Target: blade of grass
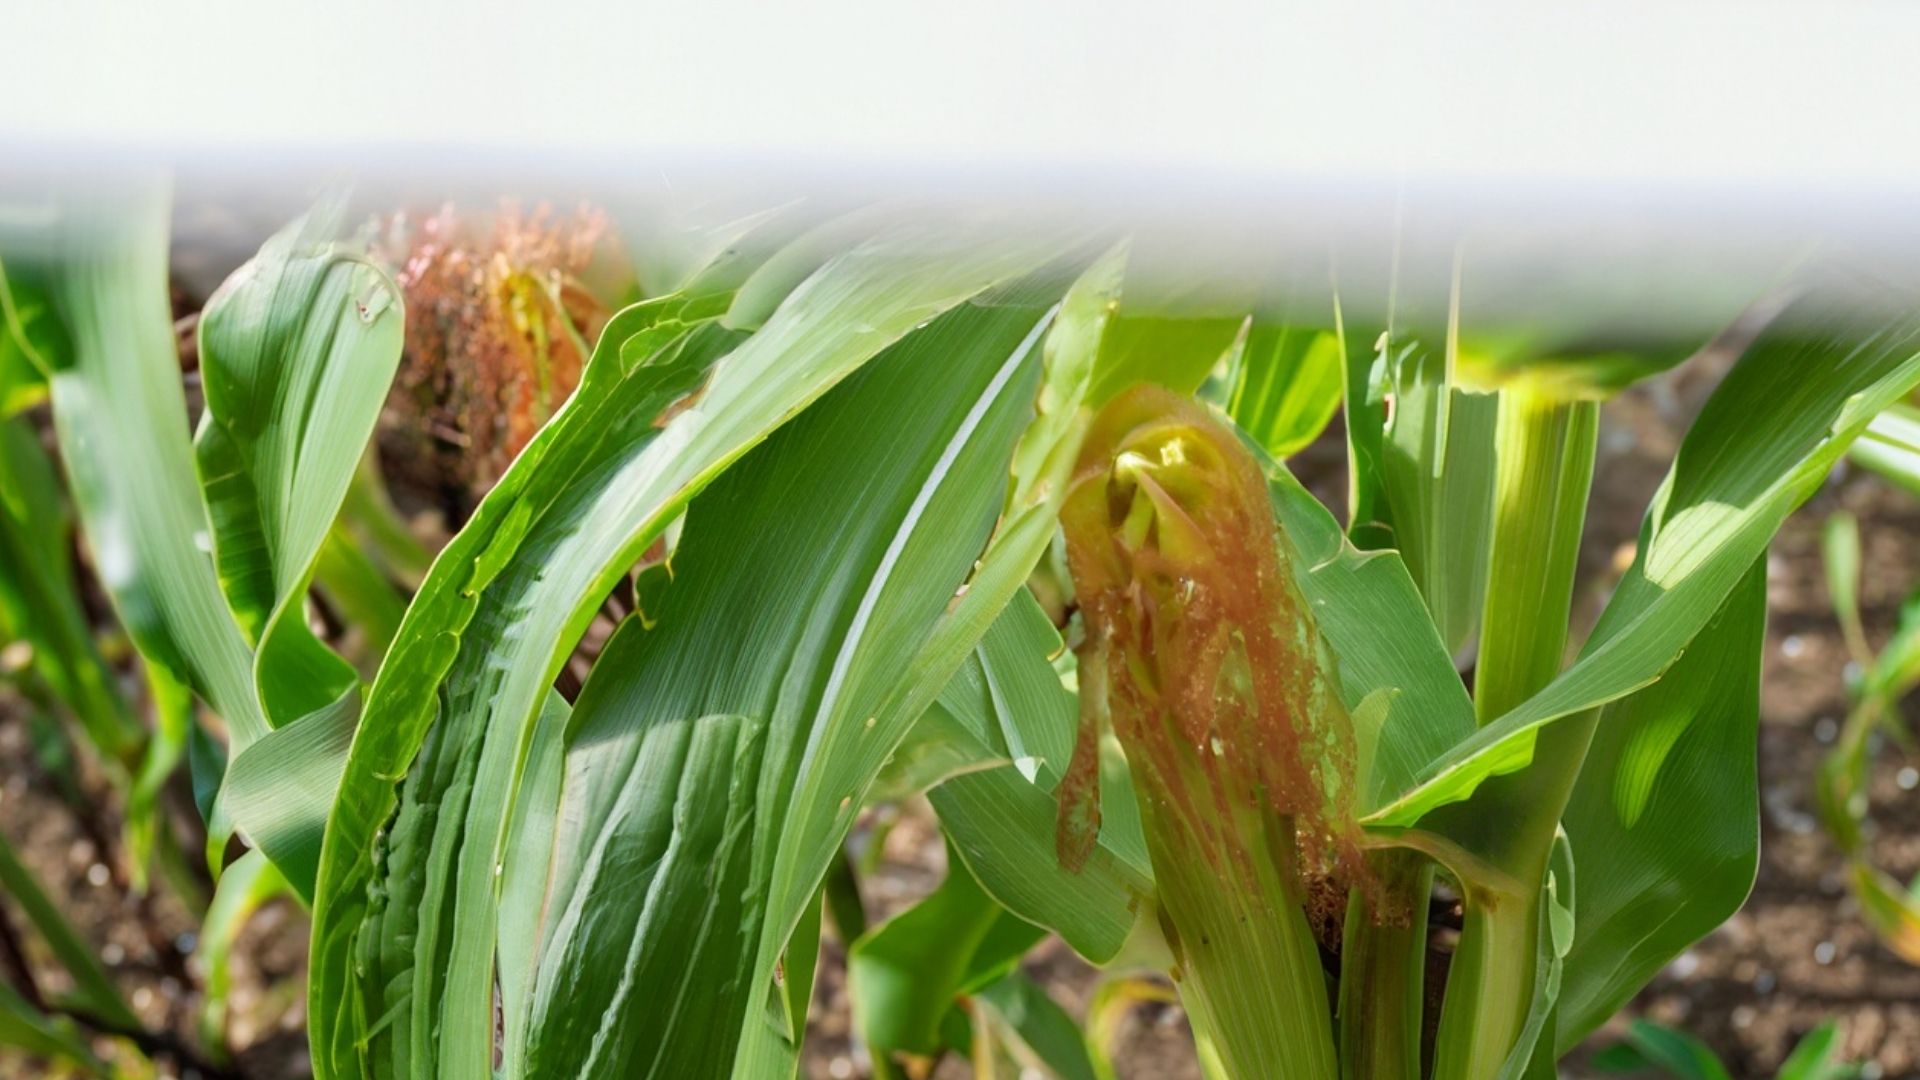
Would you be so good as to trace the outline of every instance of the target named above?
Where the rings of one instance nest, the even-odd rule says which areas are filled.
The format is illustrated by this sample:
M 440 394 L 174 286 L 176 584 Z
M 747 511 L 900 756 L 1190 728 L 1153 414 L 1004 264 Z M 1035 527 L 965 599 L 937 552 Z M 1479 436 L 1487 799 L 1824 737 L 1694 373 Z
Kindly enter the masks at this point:
M 195 957 L 205 980 L 198 1024 L 200 1041 L 218 1054 L 226 1054 L 229 997 L 232 985 L 231 954 L 238 937 L 253 914 L 270 899 L 290 892 L 290 886 L 261 850 L 251 851 L 240 857 L 222 875 L 198 934 Z

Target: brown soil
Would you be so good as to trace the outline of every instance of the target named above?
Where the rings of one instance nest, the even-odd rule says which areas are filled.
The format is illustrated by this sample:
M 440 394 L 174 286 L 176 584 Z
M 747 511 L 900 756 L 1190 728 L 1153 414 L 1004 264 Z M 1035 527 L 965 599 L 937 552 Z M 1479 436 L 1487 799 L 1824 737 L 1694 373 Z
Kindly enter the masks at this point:
M 0 830 L 58 908 L 95 951 L 122 994 L 147 1028 L 187 1051 L 184 1056 L 163 1049 L 153 1052 L 163 1077 L 206 1075 L 195 1066 L 215 1066 L 233 1080 L 291 1080 L 307 1076 L 304 1024 L 305 916 L 288 900 L 263 908 L 244 930 L 233 951 L 227 1044 L 231 1058 L 196 1039 L 204 973 L 193 957 L 198 920 L 178 894 L 156 878 L 145 895 L 132 886 L 118 832 L 119 806 L 103 778 L 82 774 L 82 802 L 62 797 L 51 775 L 36 766 L 20 701 L 0 694 Z M 53 999 L 70 986 L 12 903 L 6 904 L 9 921 L 20 933 L 39 991 Z M 0 1077 L 61 1076 L 0 1051 Z M 102 1036 L 92 1039 L 96 1053 L 109 1062 L 134 1060 L 123 1040 Z M 197 823 L 190 802 L 174 816 L 176 829 L 186 836 Z

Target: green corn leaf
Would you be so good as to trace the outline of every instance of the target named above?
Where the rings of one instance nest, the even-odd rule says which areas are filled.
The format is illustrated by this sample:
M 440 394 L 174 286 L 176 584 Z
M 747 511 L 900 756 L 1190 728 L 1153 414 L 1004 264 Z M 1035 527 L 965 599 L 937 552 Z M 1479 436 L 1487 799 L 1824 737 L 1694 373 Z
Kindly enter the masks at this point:
M 314 564 L 314 585 L 360 636 L 361 673 L 370 679 L 397 632 L 405 611 L 406 598 L 393 584 L 350 529 L 338 524 L 330 530 Z
M 1560 401 L 1527 382 L 1501 392 L 1494 426 L 1497 462 L 1488 558 L 1497 571 L 1488 573 L 1474 677 L 1475 714 L 1485 723 L 1507 712 L 1549 684 L 1564 665 L 1580 545 L 1597 453 L 1599 406 L 1594 401 Z M 1515 801 L 1532 805 L 1535 800 L 1522 796 Z
M 1920 494 L 1920 408 L 1903 403 L 1893 405 L 1872 420 L 1867 430 L 1848 452 L 1852 460 L 1911 492 Z
M 273 624 L 289 618 L 303 621 L 302 604 L 314 561 L 350 486 L 400 358 L 402 315 L 399 289 L 381 270 L 333 242 L 344 214 L 344 201 L 336 197 L 323 202 L 274 236 L 208 299 L 198 326 L 200 365 L 207 407 L 194 444 L 211 520 L 214 562 L 237 621 L 256 643 L 274 636 Z M 304 696 L 271 688 L 272 658 L 262 663 L 262 697 L 270 709 L 281 698 Z
M 1403 561 L 1395 551 L 1361 552 L 1347 539 L 1333 515 L 1284 468 L 1268 462 L 1269 496 L 1285 535 L 1300 557 L 1294 561 L 1296 583 L 1312 605 L 1323 638 L 1338 659 L 1341 697 L 1356 721 L 1358 806 L 1367 812 L 1415 780 L 1423 763 L 1474 733 L 1473 706 Z
M 1233 387 L 1227 411 L 1236 424 L 1274 457 L 1283 459 L 1306 447 L 1325 429 L 1340 404 L 1344 374 L 1341 336 L 1337 332 L 1298 326 L 1281 325 L 1255 320 L 1233 375 Z
M 1013 972 L 969 995 L 977 1013 L 1001 1030 L 1003 1043 L 1011 1046 L 1024 1069 L 1037 1069 L 1056 1080 L 1095 1080 L 1097 1075 L 1079 1025 L 1041 986 L 1020 972 Z M 955 1038 L 949 1034 L 949 1046 L 969 1045 L 972 1040 Z M 948 1018 L 966 1018 L 966 1014 L 955 1010 Z
M 325 242 L 338 224 L 338 205 L 326 206 L 282 232 L 214 296 L 201 319 L 201 354 L 208 403 L 197 444 L 186 438 L 186 409 L 166 304 L 166 197 L 156 184 L 111 203 L 56 203 L 39 233 L 12 239 L 29 254 L 23 263 L 65 333 L 38 343 L 70 346 L 65 353 L 35 352 L 51 381 L 56 426 L 97 569 L 143 657 L 209 702 L 225 721 L 236 760 L 277 727 L 286 733 L 311 714 L 335 725 L 357 691 L 357 675 L 313 636 L 304 619 L 305 592 L 316 555 L 351 481 L 399 356 L 399 293 L 383 275 Z M 277 766 L 242 772 L 261 786 L 236 798 L 247 810 L 236 816 L 217 800 L 210 818 L 216 843 L 233 823 L 277 847 L 287 818 L 304 819 L 295 832 L 316 830 L 324 818 L 339 757 L 289 759 L 288 751 L 328 744 L 310 731 L 266 755 Z M 310 891 L 313 857 L 295 855 L 288 862 L 290 881 Z M 248 820 L 261 806 L 270 807 L 277 820 Z M 300 779 L 291 787 L 277 783 L 282 771 Z
M 967 766 L 928 793 L 957 853 L 991 896 L 1015 914 L 1059 933 L 1075 951 L 1099 964 L 1114 959 L 1137 933 L 1150 932 L 1154 911 L 1151 868 L 1125 763 L 1116 751 L 1106 756 L 1101 791 L 1103 826 L 1095 852 L 1077 873 L 1061 868 L 1053 840 L 1059 807 L 1053 794 L 1070 761 L 1079 708 L 1046 658 L 1063 646 L 1036 602 L 1026 595 L 1011 603 L 917 729 L 914 738 L 958 749 Z
M 712 325 L 731 301 L 669 298 L 627 310 L 610 323 L 573 399 L 531 444 L 436 563 L 411 608 L 373 690 L 326 834 L 316 906 L 312 985 L 315 1065 L 319 1075 L 416 1075 L 420 1070 L 481 1068 L 491 1053 L 496 873 L 544 693 L 601 599 L 701 486 L 852 370 L 939 313 L 1039 265 L 1049 246 L 991 247 L 922 230 L 893 229 L 830 261 L 798 287 L 749 341 Z M 774 898 L 783 922 L 793 925 L 818 885 L 793 878 Z M 769 974 L 787 933 L 781 929 L 763 942 Z M 697 389 L 702 391 L 662 427 L 653 418 Z
M 232 983 L 231 959 L 233 946 L 249 918 L 266 902 L 289 891 L 289 884 L 262 850 L 255 849 L 243 855 L 223 872 L 199 931 L 195 955 L 205 979 L 199 1022 L 200 1037 L 208 1047 L 225 1048 L 229 999 Z
M 1365 550 L 1384 550 L 1395 546 L 1391 507 L 1385 481 L 1386 435 L 1389 418 L 1388 374 L 1395 359 L 1388 352 L 1392 344 L 1390 337 L 1376 328 L 1344 327 L 1345 375 L 1343 386 L 1343 417 L 1347 434 L 1348 510 L 1347 530 L 1355 545 Z M 1404 344 L 1397 352 L 1406 352 Z
M 359 673 L 313 635 L 306 618 L 306 591 L 338 511 L 354 479 L 400 357 L 402 312 L 398 288 L 383 272 L 334 242 L 345 207 L 337 197 L 324 202 L 274 236 L 209 299 L 198 327 L 206 407 L 194 445 L 208 511 L 215 566 L 234 618 L 255 646 L 253 682 L 271 732 L 257 742 L 236 737 L 224 792 L 227 811 L 252 843 L 264 849 L 302 896 L 312 896 L 320 838 L 359 707 Z
M 609 1070 L 624 1075 L 724 1075 L 744 1018 L 732 1014 L 714 1025 L 712 1011 L 732 1002 L 744 1010 L 759 985 L 738 987 L 718 1001 L 697 990 L 703 971 L 735 981 L 752 913 L 738 883 L 751 877 L 756 813 L 754 790 L 768 747 L 766 722 L 743 716 L 713 715 L 690 721 L 660 722 L 636 765 L 643 776 L 617 810 L 639 827 L 580 852 L 563 846 L 575 836 L 564 828 L 556 843 L 558 857 L 592 864 L 572 882 L 556 882 L 551 931 L 535 971 L 525 1060 L 506 1062 L 508 1075 L 590 1075 Z M 620 909 L 622 899 L 642 905 L 640 918 L 628 923 Z M 627 998 L 636 986 L 648 987 L 650 1010 Z M 623 898 L 598 893 L 615 883 L 633 894 Z M 636 1029 L 646 1031 L 646 1041 L 631 1041 Z M 606 963 L 609 948 L 621 963 Z
M 1636 1020 L 1630 1025 L 1626 1045 L 1636 1052 L 1643 1067 L 1655 1068 L 1678 1080 L 1732 1080 L 1724 1066 L 1705 1044 L 1685 1033 L 1645 1020 Z
M 1188 392 L 1196 389 L 1221 364 L 1236 357 L 1244 346 L 1250 318 L 1243 313 L 1201 315 L 1176 309 L 1172 312 L 1125 304 L 1108 326 L 1102 338 L 1089 399 L 1094 406 L 1106 402 L 1136 383 L 1152 383 Z
M 1889 875 L 1856 855 L 1848 867 L 1849 886 L 1860 907 L 1862 917 L 1892 952 L 1910 963 L 1920 963 L 1920 898 L 1911 886 L 1905 886 Z
M 865 901 L 862 894 L 860 882 L 861 871 L 847 845 L 843 845 L 840 855 L 830 870 L 823 887 L 823 907 L 827 917 L 831 919 L 836 938 L 843 943 L 850 942 L 864 935 L 869 925 Z
M 1813 493 L 1832 464 L 1878 412 L 1920 382 L 1920 324 L 1900 321 L 1861 341 L 1851 324 L 1805 302 L 1776 321 L 1719 386 L 1688 436 L 1649 513 L 1640 553 L 1576 663 L 1535 696 L 1421 768 L 1422 780 L 1370 816 L 1371 825 L 1412 826 L 1434 808 L 1465 799 L 1488 777 L 1514 771 L 1528 764 L 1539 726 L 1613 702 L 1660 678 L 1761 554 L 1783 518 Z
M 226 769 L 221 797 L 232 820 L 243 828 L 249 841 L 266 852 L 300 896 L 311 900 L 320 857 L 327 810 L 337 790 L 361 708 L 361 690 L 356 682 L 336 699 L 284 728 L 277 729 L 233 758 Z
M 411 588 L 417 587 L 429 568 L 434 555 L 402 518 L 393 503 L 381 475 L 376 448 L 371 445 L 360 460 L 334 528 L 346 534 L 377 566 L 384 575 Z
M 1920 686 L 1920 589 L 1902 603 L 1894 631 L 1867 668 L 1858 691 L 1863 698 L 1879 700 L 1890 707 Z
M 1854 516 L 1843 510 L 1829 516 L 1822 530 L 1822 557 L 1828 591 L 1851 655 L 1863 671 L 1873 663 L 1873 653 L 1866 640 L 1860 612 L 1859 595 L 1862 556 L 1859 523 Z
M 398 894 L 395 921 L 435 923 L 441 916 L 420 908 L 429 865 L 446 875 L 461 832 L 456 814 L 433 862 L 434 800 L 418 790 L 432 784 L 435 799 L 457 781 L 459 798 L 472 795 L 471 762 L 458 772 L 435 762 L 474 753 L 479 746 L 444 746 L 456 733 L 474 741 L 491 726 L 481 721 L 499 695 L 480 692 L 478 680 L 487 674 L 488 645 L 510 645 L 526 655 L 528 705 L 538 707 L 566 649 L 557 641 L 570 620 L 583 629 L 587 616 L 622 568 L 639 554 L 613 506 L 602 509 L 603 524 L 586 517 L 596 504 L 584 487 L 568 500 L 564 483 L 585 469 L 619 467 L 621 436 L 638 443 L 627 456 L 658 441 L 650 419 L 689 389 L 730 339 L 690 341 L 684 303 L 655 302 L 620 314 L 609 324 L 579 392 L 518 460 L 430 572 L 374 685 L 325 834 L 315 898 L 312 988 L 313 1061 L 320 1076 L 412 1075 L 411 1067 L 397 1062 L 416 1052 L 409 1001 L 430 1016 L 437 1004 L 431 990 L 400 983 L 390 1004 L 384 979 L 360 984 L 353 973 L 379 963 L 381 950 L 392 948 L 399 973 L 413 970 L 414 951 L 382 937 L 389 889 Z M 549 607 L 561 626 L 507 639 L 503 614 L 493 614 L 470 632 L 483 600 L 502 613 L 516 610 L 508 595 L 534 591 L 546 555 L 570 536 L 576 544 L 608 548 L 590 568 L 576 551 L 551 564 L 574 575 Z M 443 679 L 462 688 L 450 700 L 478 713 L 463 726 L 460 711 L 424 755 L 421 746 L 439 709 Z M 407 789 L 414 804 L 394 822 L 399 783 L 418 753 L 421 780 Z M 455 670 L 464 637 L 479 638 L 489 624 L 498 628 Z M 380 829 L 389 829 L 390 847 L 376 862 L 370 847 Z M 517 577 L 498 582 L 516 552 L 529 562 Z M 496 790 L 498 828 L 504 828 L 509 807 L 506 790 Z M 446 881 L 436 881 L 430 903 L 450 907 Z M 532 528 L 536 508 L 555 515 L 544 531 Z M 469 947 L 491 950 L 490 932 L 469 936 Z M 623 370 L 622 349 L 632 350 L 632 375 Z M 429 936 L 422 948 L 441 949 L 438 937 Z M 430 979 L 432 965 L 421 966 L 420 979 Z M 359 986 L 367 985 L 369 1003 L 360 1001 Z
M 520 796 L 511 822 L 507 855 L 503 863 L 498 936 L 501 950 L 496 964 L 502 1025 L 502 1061 L 519 1062 L 526 1060 L 529 1021 L 533 1013 L 532 994 L 540 956 L 560 802 L 565 766 L 565 739 L 572 707 L 559 692 L 549 691 L 530 748 Z
M 1804 1036 L 1776 1073 L 1776 1080 L 1848 1080 L 1859 1075 L 1860 1067 L 1839 1061 L 1841 1034 L 1838 1022 L 1829 1020 Z
M 42 296 L 61 333 L 43 336 L 37 358 L 48 379 L 63 462 L 98 575 L 141 654 L 214 706 L 239 746 L 262 736 L 269 728 L 253 686 L 252 651 L 227 608 L 208 552 L 209 523 L 197 481 L 167 291 L 168 241 L 167 191 L 149 181 L 113 199 L 47 200 L 33 228 L 0 236 L 0 254 L 6 257 L 4 289 L 16 296 L 23 287 Z
M 1651 353 L 1636 343 L 1622 343 L 1616 351 L 1604 345 L 1582 345 L 1569 339 L 1555 341 L 1545 336 L 1528 335 L 1501 343 L 1499 348 L 1467 349 L 1461 355 L 1460 368 L 1479 386 L 1490 388 L 1518 381 L 1528 382 L 1563 400 L 1597 400 L 1609 397 L 1632 384 L 1672 368 L 1693 355 L 1692 347 L 1668 348 Z
M 767 217 L 751 218 L 734 223 L 729 229 L 749 228 L 751 232 L 735 235 L 727 249 L 736 250 L 744 243 L 750 246 L 766 245 L 775 237 L 786 242 L 767 245 L 765 258 L 752 263 L 752 272 L 742 283 L 721 323 L 731 329 L 752 331 L 762 328 L 786 298 L 834 257 L 880 234 L 894 215 L 890 207 L 872 207 L 840 215 L 791 236 Z M 726 258 L 725 253 L 715 251 L 709 257 Z M 709 269 L 705 276 L 710 279 L 714 271 Z
M 94 954 L 4 838 L 0 838 L 0 888 L 10 897 L 45 942 L 56 960 L 74 981 L 67 1004 L 121 1030 L 139 1030 L 140 1022 Z
M 1009 914 L 982 891 L 964 865 L 950 855 L 948 874 L 941 886 L 918 903 L 854 942 L 848 953 L 848 977 L 854 1024 L 877 1064 L 907 1056 L 924 1060 L 937 1057 L 943 1045 L 942 1027 L 960 997 L 1005 977 L 1023 954 L 1044 936 L 1044 931 Z
M 29 424 L 23 419 L 0 420 L 0 638 L 26 642 L 33 650 L 33 666 L 72 715 L 105 760 L 124 770 L 133 766 L 145 736 L 115 687 L 113 675 L 96 648 L 85 612 L 81 608 L 68 548 L 69 523 L 52 465 Z
M 1564 832 L 1556 835 L 1538 909 L 1538 944 L 1536 948 L 1532 997 L 1520 1035 L 1499 1073 L 1498 1080 L 1554 1080 L 1557 1076 L 1554 1064 L 1559 1058 L 1552 1035 L 1564 996 L 1569 954 L 1576 942 L 1578 905 L 1572 849 Z
M 164 832 L 169 826 L 160 800 L 163 789 L 187 754 L 191 733 L 196 729 L 195 702 L 190 690 L 174 681 L 162 667 L 143 665 L 152 705 L 153 731 L 128 791 L 125 818 L 134 887 L 145 891 L 149 866 L 171 838 Z
M 1141 1004 L 1171 1005 L 1177 1002 L 1175 992 L 1163 983 L 1135 976 L 1120 976 L 1105 980 L 1096 988 L 1088 1005 L 1085 1040 L 1096 1076 L 1101 1080 L 1118 1080 L 1112 1054 L 1122 1023 L 1133 1008 Z
M 891 704 L 903 680 L 947 680 L 946 671 L 924 672 L 917 656 L 981 550 L 1000 508 L 1014 439 L 1031 414 L 1044 309 L 1018 304 L 962 307 L 910 336 L 786 427 L 694 502 L 674 562 L 674 577 L 648 630 L 631 620 L 610 645 L 574 712 L 550 900 L 556 918 L 542 951 L 527 1074 L 757 1075 L 779 1064 L 731 1058 L 743 1026 L 768 1024 L 760 997 L 879 768 L 916 715 Z M 751 717 L 759 750 L 727 756 L 732 770 L 700 790 L 680 780 L 681 810 L 671 819 L 632 803 L 693 770 L 656 747 L 675 730 L 674 717 L 724 713 Z M 642 860 L 662 840 L 693 850 L 684 832 L 710 820 L 718 789 L 730 790 L 735 846 L 684 868 L 663 862 L 645 896 L 601 851 Z M 627 971 L 610 971 L 597 960 L 617 943 L 630 957 Z M 758 611 L 748 632 L 723 614 L 750 605 Z M 629 996 L 636 985 L 654 987 L 645 1007 Z M 752 528 L 755 521 L 786 521 L 779 533 Z M 790 1055 L 800 1031 L 779 1031 Z
M 1497 397 L 1460 390 L 1449 376 L 1443 356 L 1409 342 L 1388 364 L 1393 405 L 1382 445 L 1381 483 L 1392 509 L 1395 541 L 1449 653 L 1458 655 L 1479 630 L 1482 604 L 1486 591 L 1492 521 Z
M 67 355 L 70 350 L 65 334 L 44 292 L 24 282 L 14 281 L 10 287 L 0 287 L 0 360 L 0 420 L 8 419 L 44 401 L 48 395 L 47 370 L 49 358 Z M 0 286 L 6 285 L 4 274 L 0 274 Z
M 1672 959 L 1731 915 L 1746 898 L 1758 866 L 1757 732 L 1766 593 L 1764 567 L 1756 564 L 1662 681 L 1604 707 L 1589 752 L 1562 820 L 1583 873 L 1576 905 L 1576 935 L 1561 994 L 1556 1045 L 1564 1052 L 1602 1023 Z
M 7 1047 L 38 1057 L 71 1065 L 89 1078 L 114 1076 L 95 1055 L 85 1038 L 71 1022 L 44 1015 L 9 985 L 0 981 L 0 1047 Z

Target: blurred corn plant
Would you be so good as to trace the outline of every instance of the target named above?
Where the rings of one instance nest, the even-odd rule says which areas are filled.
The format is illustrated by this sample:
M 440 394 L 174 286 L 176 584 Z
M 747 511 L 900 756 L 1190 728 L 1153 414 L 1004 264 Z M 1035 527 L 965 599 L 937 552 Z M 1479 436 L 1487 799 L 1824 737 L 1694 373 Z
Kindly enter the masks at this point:
M 563 217 L 548 207 L 505 203 L 489 215 L 462 214 L 450 205 L 428 216 L 394 215 L 382 229 L 373 254 L 394 269 L 408 312 L 402 358 L 388 406 L 393 416 L 384 433 L 389 459 L 415 472 L 437 471 L 422 487 L 453 487 L 475 499 L 489 487 L 578 384 L 591 344 L 609 314 L 583 281 L 605 258 L 607 225 L 603 214 L 585 207 Z
M 1901 705 L 1920 684 L 1920 590 L 1901 604 L 1893 631 L 1877 652 L 1870 646 L 1861 611 L 1862 542 L 1858 520 L 1843 510 L 1828 517 L 1823 534 L 1823 552 L 1829 591 L 1851 656 L 1848 678 L 1849 710 L 1834 746 L 1822 763 L 1818 786 L 1821 816 L 1848 862 L 1848 881 L 1866 919 L 1892 950 L 1911 963 L 1920 963 L 1920 879 L 1904 885 L 1873 864 L 1869 847 L 1871 813 L 1869 787 L 1878 744 L 1889 739 L 1909 757 L 1913 751 L 1913 738 L 1901 715 Z M 1895 405 L 1877 417 L 1850 453 L 1852 460 L 1905 488 L 1920 494 L 1920 413 L 1906 405 Z
M 5 250 L 11 293 L 46 299 L 49 333 L 37 350 L 88 545 L 135 645 L 220 717 L 232 759 L 211 805 L 312 907 L 309 1037 L 318 1077 L 794 1076 L 806 1032 L 826 910 L 848 943 L 856 1026 L 881 1075 L 928 1076 L 942 1055 L 1078 1078 L 1111 1068 L 1019 966 L 1046 931 L 1135 988 L 1139 971 L 1171 976 L 1210 1076 L 1536 1077 L 1746 897 L 1757 858 L 1755 737 L 1767 543 L 1875 416 L 1920 382 L 1920 324 L 1904 313 L 1866 331 L 1813 296 L 1785 310 L 1745 349 L 1686 436 L 1598 626 L 1575 648 L 1569 612 L 1603 398 L 1686 357 L 1586 327 L 1495 337 L 1449 316 L 1362 327 L 1333 302 L 1167 287 L 1146 253 L 1111 238 L 869 210 L 817 225 L 775 212 L 704 232 L 681 280 L 606 319 L 571 395 L 532 436 L 421 579 L 369 688 L 306 625 L 305 593 L 399 359 L 403 331 L 396 285 L 336 245 L 325 212 L 282 234 L 211 303 L 200 329 L 208 418 L 190 441 L 164 317 L 165 201 L 57 207 Z M 947 881 L 917 907 L 869 927 L 843 846 L 863 806 L 926 792 L 949 845 Z M 1344 407 L 1351 477 L 1344 524 L 1280 464 Z M 575 696 L 555 689 L 590 625 L 616 593 L 634 600 Z M 1428 912 L 1443 886 L 1464 905 L 1461 928 L 1430 935 Z M 1062 626 L 1027 585 L 1041 566 Z M 1425 993 L 1433 962 L 1446 964 L 1444 995 Z
M 1636 1020 L 1629 1026 L 1626 1038 L 1595 1055 L 1591 1063 L 1598 1072 L 1615 1075 L 1671 1077 L 1675 1080 L 1730 1080 L 1734 1073 L 1705 1045 L 1687 1033 L 1644 1020 Z M 1841 1051 L 1842 1032 L 1837 1022 L 1829 1021 L 1803 1036 L 1774 1074 L 1775 1080 L 1852 1080 L 1862 1074 L 1860 1066 L 1844 1061 Z
M 100 990 L 80 1008 L 49 1015 L 84 1017 L 90 1029 L 165 1049 L 185 1067 L 215 1072 L 224 1050 L 226 957 L 247 912 L 288 889 L 310 895 L 319 828 L 358 709 L 360 676 L 314 633 L 307 590 L 318 574 L 343 608 L 370 598 L 398 607 L 394 583 L 378 575 L 352 582 L 356 552 L 333 532 L 400 352 L 400 299 L 390 279 L 350 244 L 335 243 L 343 205 L 332 199 L 276 236 L 209 299 L 196 325 L 202 409 L 193 434 L 169 305 L 167 191 L 156 183 L 122 199 L 41 199 L 0 228 L 0 301 L 5 307 L 9 406 L 50 400 L 53 432 L 93 572 L 144 664 L 154 719 L 150 729 L 137 722 L 97 653 L 67 557 L 65 502 L 31 424 L 7 419 L 4 586 L 7 634 L 25 647 L 31 679 L 69 710 L 121 792 L 138 885 L 157 843 L 173 835 L 154 821 L 159 792 L 187 756 L 206 822 L 208 870 L 221 880 L 209 903 L 182 873 L 189 909 L 207 909 L 196 946 L 203 977 L 204 1058 L 140 1026 L 78 945 L 78 934 L 33 920 L 70 972 L 85 959 Z M 226 867 L 226 844 L 236 830 L 257 850 Z M 212 713 L 195 717 L 196 696 Z

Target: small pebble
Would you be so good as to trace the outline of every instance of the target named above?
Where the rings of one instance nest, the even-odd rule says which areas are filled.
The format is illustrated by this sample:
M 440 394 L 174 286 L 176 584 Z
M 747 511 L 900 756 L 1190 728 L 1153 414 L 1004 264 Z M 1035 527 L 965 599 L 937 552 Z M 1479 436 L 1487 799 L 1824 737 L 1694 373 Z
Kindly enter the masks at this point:
M 1799 659 L 1805 652 L 1805 641 L 1798 635 L 1789 635 L 1782 640 L 1781 650 L 1783 655 L 1789 659 Z
M 86 874 L 87 882 L 96 887 L 102 887 L 108 884 L 111 879 L 110 871 L 104 863 L 95 862 L 88 869 Z
M 1907 766 L 1900 769 L 1896 775 L 1896 782 L 1902 791 L 1911 791 L 1920 785 L 1920 771 L 1911 766 Z
M 197 935 L 190 931 L 179 933 L 174 942 L 174 949 L 182 955 L 189 955 L 197 948 Z
M 1689 950 L 1679 955 L 1669 966 L 1669 970 L 1673 977 L 1684 980 L 1692 976 L 1699 969 L 1700 961 L 1696 954 Z
M 124 962 L 126 956 L 124 948 L 116 943 L 107 943 L 101 950 L 101 959 L 107 966 L 117 966 Z
M 1838 735 L 1838 724 L 1832 717 L 1821 717 L 1816 722 L 1814 731 L 1816 739 L 1823 744 L 1831 744 Z
M 1734 1009 L 1730 1015 L 1731 1022 L 1734 1028 L 1743 1030 L 1750 1026 L 1756 1017 L 1756 1010 L 1750 1006 L 1742 1005 Z
M 1762 971 L 1753 981 L 1753 986 L 1756 993 L 1762 995 L 1771 993 L 1777 984 L 1777 977 L 1770 971 Z
M 1832 942 L 1824 941 L 1817 945 L 1814 951 L 1814 957 L 1817 963 L 1823 966 L 1831 964 L 1835 957 L 1837 951 L 1835 946 Z
M 849 1080 L 854 1074 L 853 1063 L 845 1056 L 836 1056 L 831 1061 L 828 1069 L 830 1076 L 837 1080 Z

